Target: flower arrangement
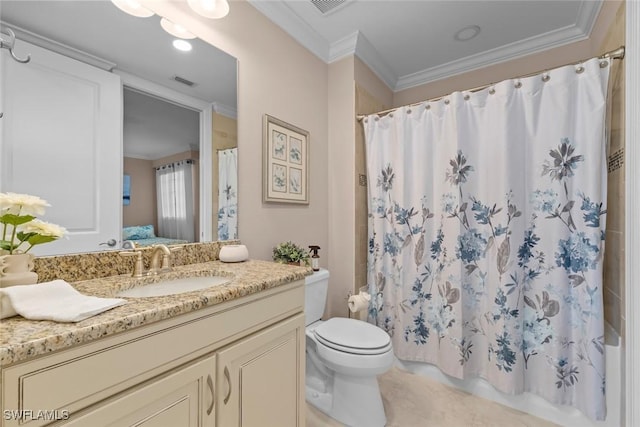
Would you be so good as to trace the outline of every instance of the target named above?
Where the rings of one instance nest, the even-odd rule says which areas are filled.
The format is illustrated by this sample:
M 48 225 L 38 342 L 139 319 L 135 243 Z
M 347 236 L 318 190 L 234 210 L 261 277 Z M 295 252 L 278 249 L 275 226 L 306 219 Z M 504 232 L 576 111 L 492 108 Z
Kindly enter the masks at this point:
M 310 256 L 308 251 L 290 241 L 279 243 L 274 249 L 273 247 L 273 260 L 280 263 L 291 263 L 309 265 Z
M 0 245 L 0 251 L 9 255 L 29 252 L 36 245 L 50 242 L 60 238 L 66 233 L 66 228 L 36 219 L 36 215 L 44 215 L 46 207 L 50 206 L 46 201 L 36 196 L 8 192 L 0 194 L 0 221 L 2 225 Z

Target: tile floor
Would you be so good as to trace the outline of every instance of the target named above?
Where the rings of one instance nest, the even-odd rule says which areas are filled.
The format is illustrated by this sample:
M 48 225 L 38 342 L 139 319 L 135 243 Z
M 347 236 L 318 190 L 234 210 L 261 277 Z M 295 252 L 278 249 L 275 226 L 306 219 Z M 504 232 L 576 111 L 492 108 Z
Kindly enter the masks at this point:
M 387 373 L 378 377 L 387 419 L 387 427 L 544 427 L 556 426 L 555 424 L 450 387 L 437 382 L 399 369 L 394 367 Z M 306 423 L 307 427 L 342 427 L 342 424 L 328 417 L 307 403 Z

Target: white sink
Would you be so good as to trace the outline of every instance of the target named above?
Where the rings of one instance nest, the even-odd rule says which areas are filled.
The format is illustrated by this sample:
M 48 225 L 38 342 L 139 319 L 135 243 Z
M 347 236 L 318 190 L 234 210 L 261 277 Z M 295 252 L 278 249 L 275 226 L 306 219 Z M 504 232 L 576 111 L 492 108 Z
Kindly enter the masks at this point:
M 119 297 L 132 297 L 137 298 L 163 296 L 179 294 L 208 288 L 223 285 L 229 282 L 229 278 L 217 276 L 204 276 L 200 277 L 191 277 L 166 280 L 136 287 L 122 291 L 115 295 Z

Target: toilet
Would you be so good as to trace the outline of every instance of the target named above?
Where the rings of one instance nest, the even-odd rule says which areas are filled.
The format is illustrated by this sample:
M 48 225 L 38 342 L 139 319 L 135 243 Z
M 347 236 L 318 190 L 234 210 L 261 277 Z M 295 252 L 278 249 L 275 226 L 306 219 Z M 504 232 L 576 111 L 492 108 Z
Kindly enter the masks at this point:
M 387 423 L 376 376 L 389 370 L 394 360 L 392 345 L 388 334 L 376 326 L 363 321 L 347 318 L 332 318 L 325 321 L 321 320 L 325 307 L 328 287 L 329 271 L 321 269 L 305 279 L 306 369 L 306 400 L 311 404 L 332 418 L 351 427 L 382 427 Z

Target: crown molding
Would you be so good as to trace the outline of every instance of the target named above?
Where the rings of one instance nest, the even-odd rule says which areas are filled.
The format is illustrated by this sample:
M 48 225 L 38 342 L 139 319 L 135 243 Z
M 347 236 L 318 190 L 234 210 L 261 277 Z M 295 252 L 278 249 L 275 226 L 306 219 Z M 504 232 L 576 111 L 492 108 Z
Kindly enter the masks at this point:
M 460 59 L 453 61 L 415 73 L 403 76 L 399 79 L 393 90 L 398 91 L 403 90 L 452 76 L 523 57 L 567 44 L 587 39 L 588 35 L 574 25 L 505 45 Z
M 602 2 L 582 1 L 575 24 L 512 43 L 477 54 L 411 74 L 400 77 L 393 88 L 394 92 L 407 89 L 452 76 L 537 53 L 557 47 L 587 39 L 591 33 L 598 15 L 602 6 Z
M 602 5 L 601 1 L 582 0 L 575 24 L 502 46 L 441 65 L 403 76 L 397 76 L 391 68 L 382 58 L 373 45 L 358 31 L 330 44 L 305 21 L 283 2 L 260 0 L 248 0 L 250 4 L 290 35 L 302 45 L 326 63 L 331 63 L 350 55 L 356 55 L 380 78 L 395 92 L 418 86 L 438 80 L 529 55 L 587 39 L 591 33 Z
M 360 31 L 356 31 L 351 34 L 331 44 L 329 48 L 329 64 L 339 60 L 351 55 L 355 54 L 358 43 L 358 40 L 361 35 Z
M 112 62 L 91 54 L 37 34 L 7 22 L 0 20 L 1 25 L 12 29 L 16 35 L 16 39 L 24 41 L 40 47 L 68 57 L 110 72 L 118 65 Z
M 359 35 L 355 53 L 372 71 L 375 74 L 391 89 L 397 85 L 398 78 L 396 74 L 375 48 L 361 32 Z
M 237 110 L 234 108 L 217 102 L 212 104 L 212 107 L 213 111 L 221 115 L 237 120 Z
M 283 2 L 263 0 L 248 0 L 249 5 L 250 4 L 275 24 L 286 32 L 300 44 L 326 63 L 330 63 L 329 48 L 329 43 L 320 35 L 304 20 Z

